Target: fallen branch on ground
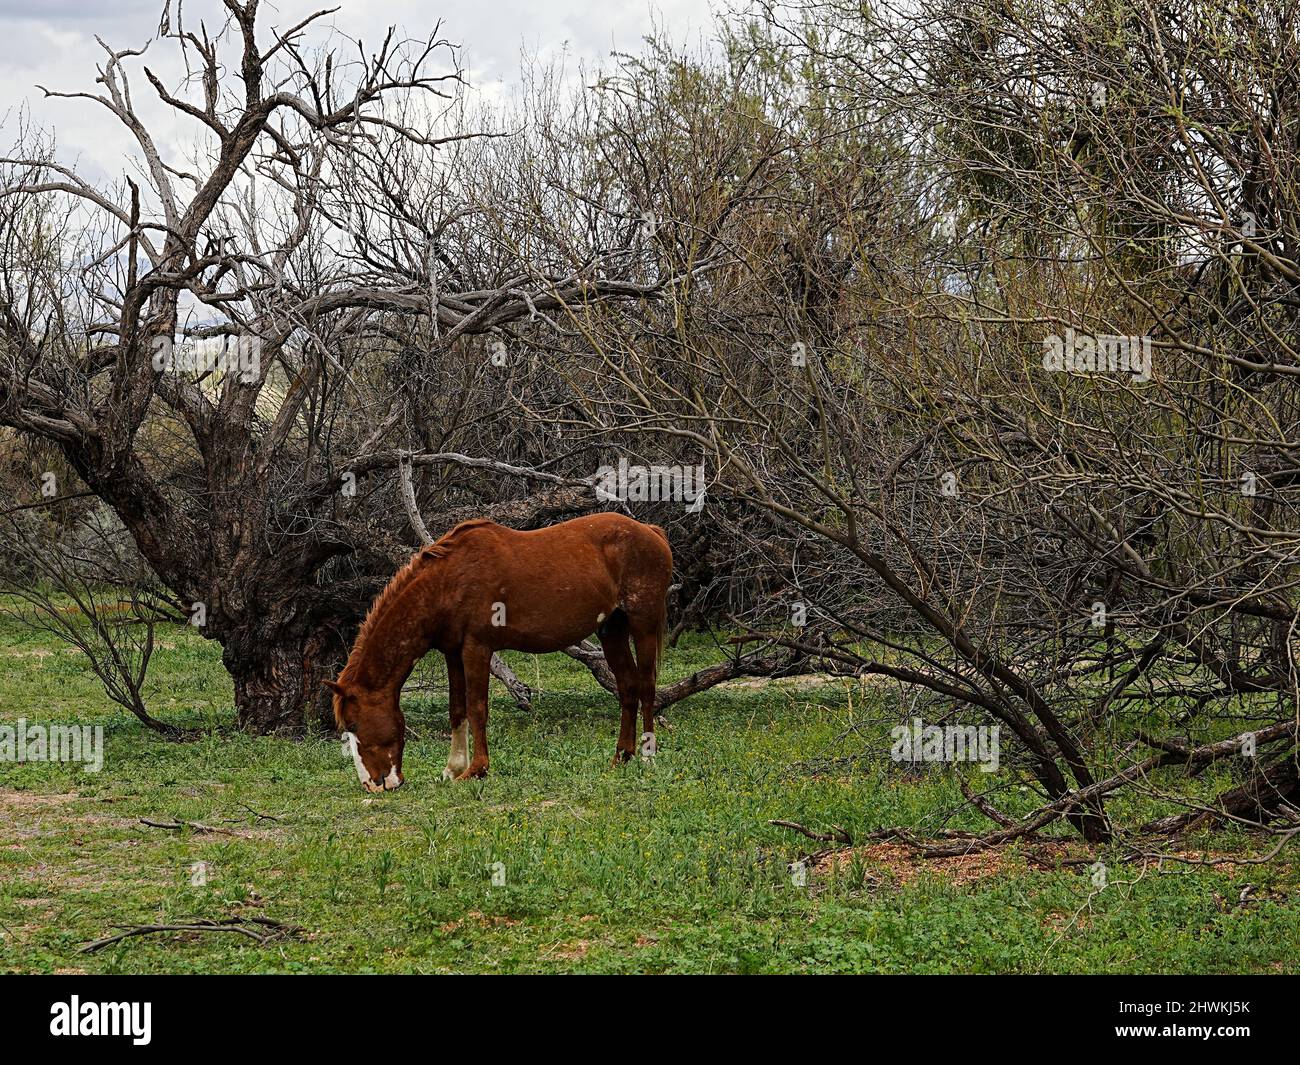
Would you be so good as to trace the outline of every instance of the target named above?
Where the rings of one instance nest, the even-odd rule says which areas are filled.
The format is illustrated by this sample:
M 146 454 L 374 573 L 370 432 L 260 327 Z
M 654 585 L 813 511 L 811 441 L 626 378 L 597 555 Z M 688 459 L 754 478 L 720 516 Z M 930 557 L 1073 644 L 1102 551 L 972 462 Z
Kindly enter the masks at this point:
M 959 779 L 959 786 L 966 800 L 989 819 L 1005 828 L 1013 827 L 1015 823 L 1013 819 L 999 811 L 984 797 L 975 793 L 969 786 L 964 779 Z
M 687 677 L 659 689 L 656 698 L 656 709 L 661 710 L 674 703 L 726 681 L 742 677 L 753 676 L 772 678 L 778 676 L 790 676 L 797 672 L 794 667 L 799 660 L 799 655 L 781 657 L 776 655 L 753 654 L 740 656 L 700 670 Z
M 529 712 L 533 710 L 532 701 L 534 694 L 531 688 L 517 676 L 499 655 L 495 653 L 491 656 L 489 666 L 491 674 L 503 684 L 519 709 Z
M 1197 804 L 1193 809 L 1147 823 L 1139 831 L 1144 834 L 1179 835 L 1213 822 L 1232 820 L 1256 820 L 1263 822 L 1283 816 L 1300 791 L 1300 779 L 1293 755 L 1287 754 L 1270 764 L 1256 768 L 1245 783 L 1222 792 L 1207 804 Z
M 742 655 L 697 671 L 691 675 L 657 690 L 655 706 L 658 712 L 677 702 L 729 680 L 750 676 L 768 677 L 792 675 L 799 656 L 783 656 L 755 654 Z M 600 685 L 611 693 L 617 693 L 616 681 L 606 662 L 602 650 L 585 641 L 565 649 L 564 653 L 585 665 Z
M 1224 740 L 1194 748 L 1174 747 L 1135 763 L 1122 771 L 1086 787 L 1074 790 L 1046 805 L 1016 825 L 981 836 L 943 844 L 928 844 L 915 840 L 904 830 L 897 830 L 897 837 L 915 848 L 925 857 L 946 857 L 972 853 L 1034 834 L 1041 828 L 1085 804 L 1111 793 L 1161 767 L 1182 763 L 1190 771 L 1221 758 L 1239 753 L 1248 737 L 1252 737 L 1257 746 L 1288 738 L 1294 739 L 1297 734 L 1297 722 L 1286 721 L 1258 730 L 1250 730 Z
M 240 934 L 252 939 L 260 945 L 279 939 L 295 935 L 304 931 L 299 926 L 290 926 L 266 917 L 247 917 L 224 922 L 206 920 L 187 923 L 117 926 L 125 931 L 89 943 L 79 949 L 79 953 L 92 953 L 112 944 L 134 936 L 170 932 L 204 932 Z M 268 931 L 257 931 L 259 927 Z

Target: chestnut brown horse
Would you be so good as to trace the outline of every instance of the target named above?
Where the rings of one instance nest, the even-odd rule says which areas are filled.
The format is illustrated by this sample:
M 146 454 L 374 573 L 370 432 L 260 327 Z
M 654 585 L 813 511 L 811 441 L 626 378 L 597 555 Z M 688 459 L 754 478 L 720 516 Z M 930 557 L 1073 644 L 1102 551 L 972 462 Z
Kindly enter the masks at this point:
M 622 717 L 614 761 L 628 761 L 637 749 L 634 724 L 638 704 L 642 715 L 641 752 L 654 752 L 654 714 L 658 660 L 664 635 L 667 593 L 672 573 L 672 556 L 664 530 L 614 513 L 600 513 L 534 531 L 515 531 L 481 519 L 461 523 L 433 544 L 417 552 L 374 601 L 338 682 L 326 682 L 333 692 L 335 718 L 365 789 L 376 792 L 400 787 L 405 729 L 399 693 L 417 661 L 432 648 L 447 657 L 452 744 L 443 779 L 484 777 L 489 767 L 487 736 L 489 666 L 492 653 L 505 649 L 539 653 L 561 650 L 596 632 L 616 682 Z M 468 732 L 473 731 L 473 755 L 470 759 Z

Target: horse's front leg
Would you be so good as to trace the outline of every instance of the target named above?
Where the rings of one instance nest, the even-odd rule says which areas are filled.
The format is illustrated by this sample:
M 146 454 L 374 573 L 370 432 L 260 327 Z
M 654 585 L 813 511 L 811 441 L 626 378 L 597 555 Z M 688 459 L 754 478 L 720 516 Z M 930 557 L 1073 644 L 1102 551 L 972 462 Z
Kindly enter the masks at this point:
M 446 653 L 449 694 L 449 712 L 451 731 L 451 744 L 447 763 L 442 775 L 443 780 L 452 780 L 467 769 L 469 758 L 469 749 L 465 673 L 461 654 L 457 652 Z
M 487 735 L 488 691 L 491 653 L 489 649 L 467 641 L 461 652 L 463 666 L 468 723 L 473 736 L 473 753 L 468 766 L 454 779 L 461 780 L 487 776 L 489 761 Z

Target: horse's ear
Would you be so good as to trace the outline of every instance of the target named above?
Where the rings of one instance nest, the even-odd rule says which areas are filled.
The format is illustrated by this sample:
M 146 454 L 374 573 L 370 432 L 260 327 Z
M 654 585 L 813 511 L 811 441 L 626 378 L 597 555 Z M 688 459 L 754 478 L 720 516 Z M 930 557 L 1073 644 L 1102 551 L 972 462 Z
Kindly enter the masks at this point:
M 342 685 L 330 680 L 324 680 L 323 683 L 327 688 L 337 695 L 341 695 L 345 694 L 345 690 Z

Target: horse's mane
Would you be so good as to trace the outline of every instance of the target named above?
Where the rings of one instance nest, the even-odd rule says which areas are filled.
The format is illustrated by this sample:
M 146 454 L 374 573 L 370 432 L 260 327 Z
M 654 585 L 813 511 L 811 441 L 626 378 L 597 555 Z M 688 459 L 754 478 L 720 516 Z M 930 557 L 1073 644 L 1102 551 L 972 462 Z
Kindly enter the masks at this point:
M 422 573 L 426 562 L 446 557 L 466 531 L 493 523 L 487 519 L 479 518 L 459 523 L 433 543 L 427 545 L 416 551 L 402 568 L 398 570 L 374 601 L 361 625 L 349 660 L 339 680 L 345 684 L 352 679 L 353 666 L 363 656 L 363 647 L 388 605 L 400 595 L 414 579 Z

